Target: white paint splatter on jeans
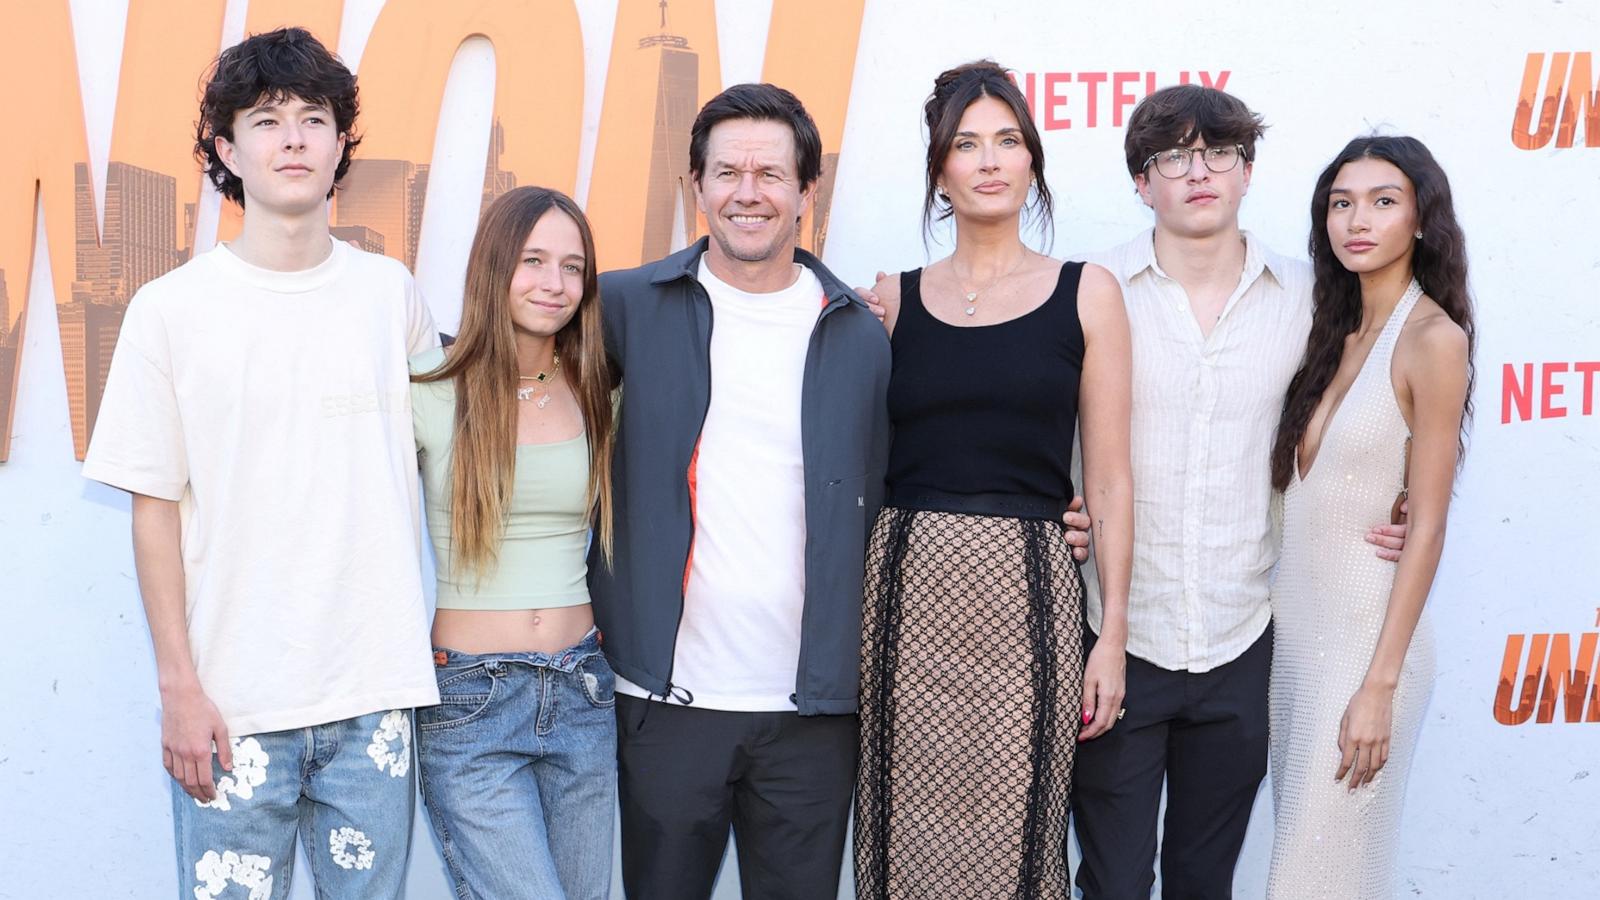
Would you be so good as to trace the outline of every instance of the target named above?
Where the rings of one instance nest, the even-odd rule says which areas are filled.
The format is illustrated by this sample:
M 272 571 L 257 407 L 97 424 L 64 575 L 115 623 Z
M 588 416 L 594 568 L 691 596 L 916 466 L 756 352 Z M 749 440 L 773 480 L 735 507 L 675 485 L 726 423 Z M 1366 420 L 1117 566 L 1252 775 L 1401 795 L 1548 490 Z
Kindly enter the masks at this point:
M 229 794 L 244 800 L 250 800 L 254 795 L 254 789 L 264 784 L 270 758 L 255 737 L 230 738 L 230 746 L 232 750 L 233 768 L 230 774 L 222 776 L 216 783 L 217 793 L 215 799 L 209 802 L 195 801 L 198 807 L 228 811 L 232 809 Z
M 195 865 L 195 877 L 201 883 L 194 888 L 194 900 L 213 900 L 226 890 L 230 882 L 249 889 L 249 900 L 270 900 L 274 878 L 268 873 L 272 865 L 269 857 L 250 854 L 241 854 L 230 850 L 219 854 L 216 850 L 208 850 Z
M 394 710 L 387 713 L 381 721 L 379 728 L 374 731 L 367 752 L 381 772 L 386 769 L 391 777 L 403 777 L 408 773 L 411 762 L 411 727 L 407 713 L 402 710 Z M 400 743 L 398 750 L 391 750 L 391 742 L 398 739 Z
M 375 853 L 372 849 L 372 841 L 362 832 L 349 826 L 329 831 L 329 851 L 334 863 L 345 869 L 370 869 L 375 859 Z

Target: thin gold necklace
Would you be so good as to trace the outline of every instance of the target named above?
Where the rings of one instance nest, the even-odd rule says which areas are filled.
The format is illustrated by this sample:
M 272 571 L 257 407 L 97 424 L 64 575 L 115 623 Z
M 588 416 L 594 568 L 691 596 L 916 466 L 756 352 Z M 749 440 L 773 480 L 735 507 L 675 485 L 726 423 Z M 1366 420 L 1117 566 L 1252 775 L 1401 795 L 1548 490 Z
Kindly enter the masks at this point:
M 952 257 L 951 268 L 963 290 L 965 301 L 965 315 L 970 317 L 976 314 L 976 301 L 978 297 L 1015 272 L 1028 257 L 1028 251 L 1024 247 L 1024 253 L 1008 270 L 993 279 L 985 286 L 976 290 L 967 291 L 965 283 L 957 271 Z
M 559 371 L 561 362 L 559 353 L 554 353 L 552 368 L 547 372 L 543 371 L 531 376 L 519 374 L 518 378 L 522 381 L 529 381 L 535 383 L 517 387 L 517 400 L 522 401 L 533 401 L 537 409 L 544 409 L 548 404 L 551 397 L 549 385 Z M 544 389 L 536 401 L 534 398 L 535 392 L 540 386 Z

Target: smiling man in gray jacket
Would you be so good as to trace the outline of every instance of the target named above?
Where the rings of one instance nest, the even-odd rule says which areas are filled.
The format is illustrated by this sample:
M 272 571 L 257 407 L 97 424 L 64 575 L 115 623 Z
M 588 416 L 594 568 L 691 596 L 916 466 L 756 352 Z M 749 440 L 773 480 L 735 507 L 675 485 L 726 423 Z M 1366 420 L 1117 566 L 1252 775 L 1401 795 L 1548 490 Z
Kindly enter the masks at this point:
M 608 657 L 616 673 L 624 885 L 630 898 L 708 898 L 731 828 L 738 842 L 741 883 L 745 898 L 817 898 L 836 893 L 857 757 L 857 699 L 862 582 L 867 531 L 879 506 L 889 438 L 885 398 L 890 372 L 889 340 L 874 313 L 812 255 L 796 248 L 797 225 L 812 200 L 820 171 L 821 143 L 815 125 L 795 95 L 771 85 L 734 85 L 707 103 L 691 128 L 690 169 L 696 199 L 711 237 L 653 264 L 601 276 L 608 349 L 624 385 L 613 471 L 616 516 L 613 563 L 590 559 L 591 592 Z

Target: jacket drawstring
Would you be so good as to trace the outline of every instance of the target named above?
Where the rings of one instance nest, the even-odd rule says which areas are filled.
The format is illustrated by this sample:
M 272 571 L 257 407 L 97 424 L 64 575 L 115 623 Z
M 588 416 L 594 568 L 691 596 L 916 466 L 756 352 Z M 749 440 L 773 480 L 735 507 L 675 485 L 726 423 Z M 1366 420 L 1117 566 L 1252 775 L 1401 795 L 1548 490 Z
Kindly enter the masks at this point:
M 694 704 L 694 694 L 686 688 L 667 682 L 663 691 L 659 696 L 659 702 L 669 702 L 676 699 L 681 705 L 689 706 Z M 657 700 L 658 694 L 649 694 L 635 730 L 642 730 L 648 717 L 650 709 Z

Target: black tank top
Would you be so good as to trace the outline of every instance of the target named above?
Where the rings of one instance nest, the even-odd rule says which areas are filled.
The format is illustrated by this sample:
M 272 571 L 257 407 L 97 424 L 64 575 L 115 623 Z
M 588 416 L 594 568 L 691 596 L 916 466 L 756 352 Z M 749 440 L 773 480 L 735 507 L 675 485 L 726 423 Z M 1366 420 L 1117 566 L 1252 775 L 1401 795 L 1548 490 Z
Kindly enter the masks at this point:
M 902 273 L 900 311 L 892 338 L 892 376 L 887 394 L 894 431 L 886 480 L 891 499 L 923 490 L 961 495 L 992 494 L 1066 501 L 1073 496 L 1070 466 L 1085 343 L 1077 308 L 1077 294 L 1083 263 L 1063 263 L 1055 289 L 1039 307 L 1015 319 L 987 326 L 957 327 L 938 320 L 927 311 L 920 296 L 921 269 Z

